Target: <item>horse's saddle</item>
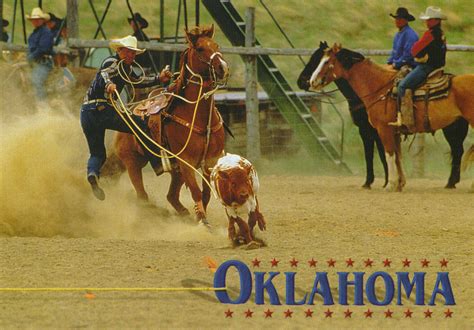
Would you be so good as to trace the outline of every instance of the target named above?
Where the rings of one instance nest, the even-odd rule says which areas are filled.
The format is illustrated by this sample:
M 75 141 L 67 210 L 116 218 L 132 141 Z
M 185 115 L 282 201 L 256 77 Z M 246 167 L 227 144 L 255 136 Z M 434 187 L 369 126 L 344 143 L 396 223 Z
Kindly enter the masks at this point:
M 444 73 L 443 67 L 439 69 L 435 70 L 429 74 L 426 81 L 413 92 L 413 101 L 417 101 L 422 100 L 426 101 L 440 99 L 448 96 L 452 78 L 454 74 Z M 394 82 L 394 86 L 392 89 L 391 94 L 392 98 L 397 98 L 398 91 L 397 87 L 399 82 L 405 77 L 408 72 L 406 71 L 404 72 L 400 71 L 400 73 Z
M 169 105 L 173 95 L 163 93 L 164 89 L 160 88 L 161 89 L 156 89 L 149 93 L 148 98 L 135 106 L 132 110 L 134 114 L 139 116 L 143 118 L 150 115 L 154 114 L 158 114 L 161 110 L 166 109 Z

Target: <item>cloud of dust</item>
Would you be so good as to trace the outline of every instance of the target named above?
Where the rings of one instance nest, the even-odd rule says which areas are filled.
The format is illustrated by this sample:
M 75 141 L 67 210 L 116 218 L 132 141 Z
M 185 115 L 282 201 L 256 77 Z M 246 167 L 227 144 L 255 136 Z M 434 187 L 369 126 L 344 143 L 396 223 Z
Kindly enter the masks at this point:
M 88 156 L 87 144 L 81 128 L 78 114 L 79 108 L 75 111 L 66 107 L 62 102 L 56 101 L 49 110 L 41 109 L 37 112 L 16 107 L 13 115 L 7 114 L 5 106 L 0 109 L 1 118 L 0 123 L 0 168 L 0 236 L 79 237 L 91 237 L 133 239 L 156 239 L 177 241 L 223 240 L 224 232 L 210 233 L 204 228 L 196 226 L 194 221 L 183 222 L 181 218 L 169 215 L 163 215 L 163 210 L 138 204 L 135 194 L 126 174 L 116 183 L 104 181 L 102 184 L 107 194 L 106 200 L 102 202 L 95 199 L 86 180 L 86 164 Z M 13 95 L 2 92 L 1 97 L 3 105 L 9 99 L 24 98 L 24 95 Z M 163 190 L 163 198 L 166 194 L 167 184 L 159 183 Z M 162 177 L 152 180 L 167 180 Z M 29 112 L 34 114 L 24 115 Z M 171 207 L 166 206 L 171 212 Z

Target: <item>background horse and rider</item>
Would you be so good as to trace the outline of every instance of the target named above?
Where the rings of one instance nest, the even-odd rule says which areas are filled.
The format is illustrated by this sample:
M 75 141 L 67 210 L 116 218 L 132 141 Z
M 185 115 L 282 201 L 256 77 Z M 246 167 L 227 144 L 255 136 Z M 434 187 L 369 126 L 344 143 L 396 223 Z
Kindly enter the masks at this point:
M 327 49 L 322 59 L 310 79 L 311 88 L 319 89 L 340 78 L 346 79 L 357 94 L 362 100 L 366 108 L 370 122 L 376 129 L 384 146 L 388 163 L 389 175 L 389 181 L 393 190 L 401 191 L 406 182 L 401 163 L 400 135 L 397 129 L 388 125 L 396 116 L 396 101 L 390 98 L 390 94 L 396 73 L 372 62 L 361 54 L 343 48 L 336 44 L 331 48 Z M 474 127 L 474 96 L 472 89 L 474 78 L 474 74 L 466 74 L 453 77 L 449 93 L 447 97 L 426 102 L 422 100 L 415 102 L 415 111 L 416 133 L 431 132 L 441 129 L 451 124 L 461 117 Z M 426 123 L 427 118 L 429 126 L 428 131 Z
M 364 103 L 354 91 L 346 79 L 342 78 L 338 78 L 334 82 L 346 99 L 348 103 L 351 116 L 354 123 L 359 129 L 359 133 L 363 142 L 366 167 L 366 178 L 363 188 L 369 188 L 374 180 L 373 158 L 374 142 L 377 147 L 378 153 L 384 169 L 385 175 L 385 182 L 384 187 L 387 183 L 388 175 L 387 165 L 383 145 L 376 131 L 370 123 Z M 460 179 L 460 166 L 463 153 L 464 152 L 463 143 L 467 135 L 469 127 L 468 123 L 464 118 L 460 118 L 451 124 L 442 128 L 445 137 L 451 149 L 451 172 L 445 187 L 449 189 L 455 188 Z M 313 54 L 298 78 L 297 83 L 300 88 L 306 90 L 310 90 L 310 79 L 312 74 L 319 65 L 325 50 L 330 48 L 325 41 L 320 43 L 319 47 Z

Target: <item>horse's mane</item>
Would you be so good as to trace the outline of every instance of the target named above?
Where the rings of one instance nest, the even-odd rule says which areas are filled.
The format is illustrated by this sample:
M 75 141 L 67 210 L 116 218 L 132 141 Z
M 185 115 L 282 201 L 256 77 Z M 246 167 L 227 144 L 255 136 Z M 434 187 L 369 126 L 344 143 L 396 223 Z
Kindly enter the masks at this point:
M 369 58 L 365 58 L 364 60 L 359 63 L 363 64 L 362 63 L 366 64 L 372 68 L 376 71 L 379 72 L 380 75 L 390 75 L 392 76 L 398 73 L 396 72 L 398 71 L 389 69 L 388 68 L 384 66 L 374 62 Z
M 345 48 L 341 48 L 336 54 L 337 59 L 342 65 L 344 69 L 348 70 L 355 64 L 360 62 L 364 60 L 365 58 L 362 54 L 355 52 Z

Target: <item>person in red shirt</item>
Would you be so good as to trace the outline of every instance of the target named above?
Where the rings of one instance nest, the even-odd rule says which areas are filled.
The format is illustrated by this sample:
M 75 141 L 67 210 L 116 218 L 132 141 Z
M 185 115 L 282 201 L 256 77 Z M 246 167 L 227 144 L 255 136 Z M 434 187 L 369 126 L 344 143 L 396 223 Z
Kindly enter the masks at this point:
M 416 88 L 423 83 L 431 72 L 444 66 L 446 57 L 446 39 L 443 31 L 441 28 L 441 21 L 446 19 L 446 16 L 442 13 L 440 8 L 431 6 L 426 9 L 425 13 L 421 14 L 420 19 L 424 20 L 428 29 L 418 41 L 412 46 L 411 53 L 418 64 L 415 69 L 408 74 L 398 85 L 398 102 L 400 110 L 397 115 L 397 121 L 389 124 L 396 126 L 406 125 L 409 130 L 414 129 L 414 121 L 412 101 L 412 90 Z

